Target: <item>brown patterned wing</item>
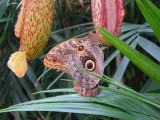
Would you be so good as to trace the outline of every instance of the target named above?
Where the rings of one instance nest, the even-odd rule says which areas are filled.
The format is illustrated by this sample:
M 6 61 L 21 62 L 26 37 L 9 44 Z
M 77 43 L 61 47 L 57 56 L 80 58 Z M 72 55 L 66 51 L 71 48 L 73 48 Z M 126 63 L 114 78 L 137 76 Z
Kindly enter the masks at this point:
M 100 92 L 98 88 L 97 88 L 101 80 L 84 72 L 70 66 L 71 65 L 73 65 L 77 67 L 82 68 L 100 76 L 104 75 L 103 74 L 104 69 L 103 66 L 103 61 L 104 57 L 103 52 L 101 49 L 95 42 L 88 38 L 75 38 L 77 39 L 72 39 L 64 42 L 52 48 L 46 56 L 44 60 L 44 65 L 50 68 L 54 69 L 58 69 L 67 73 L 71 75 L 72 77 L 76 82 L 73 83 L 74 87 L 75 90 L 82 96 L 92 96 L 96 95 Z

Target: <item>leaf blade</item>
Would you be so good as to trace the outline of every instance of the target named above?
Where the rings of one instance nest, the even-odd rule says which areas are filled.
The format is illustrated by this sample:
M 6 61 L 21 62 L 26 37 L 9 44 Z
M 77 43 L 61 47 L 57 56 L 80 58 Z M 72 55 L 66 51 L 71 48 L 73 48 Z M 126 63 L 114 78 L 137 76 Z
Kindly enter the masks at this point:
M 159 81 L 160 75 L 160 66 L 158 65 L 154 62 L 142 54 L 135 50 L 125 43 L 117 38 L 118 37 L 113 36 L 113 35 L 102 28 L 98 27 L 98 29 L 103 36 L 107 38 L 107 40 L 108 40 L 118 49 L 126 56 L 140 69 L 152 79 L 157 83 L 160 85 L 160 79 Z
M 160 13 L 160 11 L 150 2 L 146 0 L 143 1 L 147 4 L 145 4 L 140 0 L 136 0 L 136 2 L 143 15 L 151 27 L 155 33 L 160 43 L 160 33 L 159 35 L 160 27 L 160 21 L 159 23 L 160 17 L 158 13 Z

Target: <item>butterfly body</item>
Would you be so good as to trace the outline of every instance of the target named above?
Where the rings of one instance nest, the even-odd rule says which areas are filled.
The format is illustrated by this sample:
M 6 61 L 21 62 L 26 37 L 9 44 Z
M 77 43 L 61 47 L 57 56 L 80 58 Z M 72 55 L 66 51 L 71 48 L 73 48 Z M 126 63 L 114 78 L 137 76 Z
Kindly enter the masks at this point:
M 44 65 L 50 68 L 54 69 L 58 69 L 65 72 L 70 75 L 71 75 L 75 82 L 73 83 L 74 87 L 74 88 L 80 95 L 85 96 L 93 96 L 98 94 L 99 93 L 99 89 L 97 87 L 101 80 L 84 72 L 75 68 L 70 66 L 71 65 L 73 65 L 77 67 L 82 68 L 100 76 L 104 75 L 103 74 L 104 69 L 103 66 L 103 61 L 104 57 L 103 52 L 100 47 L 96 44 L 96 41 L 90 38 L 76 38 L 64 42 L 52 48 L 46 56 L 44 60 Z

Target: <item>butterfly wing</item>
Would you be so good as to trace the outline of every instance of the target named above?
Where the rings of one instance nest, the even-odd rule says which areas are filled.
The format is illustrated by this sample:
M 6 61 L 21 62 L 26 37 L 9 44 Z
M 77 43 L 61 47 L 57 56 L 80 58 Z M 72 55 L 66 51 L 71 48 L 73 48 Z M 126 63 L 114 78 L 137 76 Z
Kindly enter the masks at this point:
M 100 47 L 91 40 L 87 38 L 75 38 L 77 39 L 72 39 L 68 41 L 62 43 L 52 48 L 46 56 L 44 60 L 44 65 L 50 68 L 57 69 L 58 69 L 67 73 L 71 75 L 74 80 L 76 81 L 74 84 L 74 88 L 80 95 L 85 96 L 93 96 L 98 94 L 99 93 L 99 89 L 97 87 L 100 81 L 101 80 L 97 78 L 86 73 L 75 68 L 70 66 L 71 65 L 78 66 L 76 67 L 82 68 L 96 74 L 100 76 L 102 76 L 104 70 L 103 65 L 103 52 Z M 87 66 L 90 68 L 89 69 L 85 67 Z M 89 67 L 94 67 L 93 69 Z
M 9 59 L 8 63 L 7 64 L 10 69 L 19 77 L 23 77 L 25 75 L 27 68 L 27 66 L 26 55 L 24 51 L 19 51 L 14 53 L 13 53 Z
M 79 59 L 79 63 L 78 61 L 73 64 L 73 65 L 91 72 L 100 76 L 104 75 L 103 74 L 104 69 L 103 66 L 103 58 L 104 60 L 103 52 L 99 46 L 92 41 L 93 40 L 87 39 L 86 40 L 82 42 L 84 43 L 79 44 L 79 46 L 83 45 L 85 49 L 78 52 Z M 87 74 L 87 73 L 77 69 L 75 69 L 75 71 L 72 75 L 73 79 L 78 82 L 75 82 L 74 84 L 74 88 L 80 95 L 85 96 L 93 96 L 99 94 L 100 90 L 97 88 L 101 80 L 91 75 Z M 88 63 L 92 63 L 95 64 L 91 67 L 94 67 L 89 69 L 86 65 Z

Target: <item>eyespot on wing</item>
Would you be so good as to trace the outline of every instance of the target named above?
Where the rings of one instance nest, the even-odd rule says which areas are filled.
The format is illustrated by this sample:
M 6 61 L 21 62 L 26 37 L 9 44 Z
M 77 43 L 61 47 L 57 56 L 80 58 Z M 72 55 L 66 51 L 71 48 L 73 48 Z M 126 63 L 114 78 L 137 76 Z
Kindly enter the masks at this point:
M 92 60 L 87 60 L 85 63 L 85 69 L 88 71 L 93 71 L 95 68 L 95 62 Z

